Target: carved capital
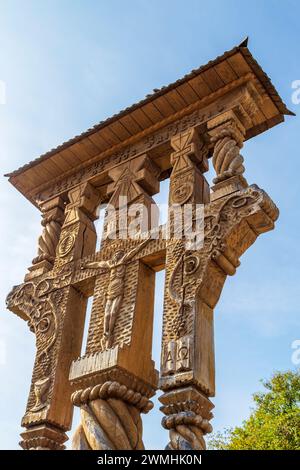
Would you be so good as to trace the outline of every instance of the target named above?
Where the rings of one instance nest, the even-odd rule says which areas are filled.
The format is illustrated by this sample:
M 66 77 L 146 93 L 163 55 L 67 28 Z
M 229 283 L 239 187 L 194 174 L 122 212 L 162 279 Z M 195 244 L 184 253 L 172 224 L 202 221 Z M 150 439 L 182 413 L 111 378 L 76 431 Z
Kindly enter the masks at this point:
M 113 205 L 115 208 L 119 208 L 119 197 L 126 197 L 129 204 L 138 198 L 141 194 L 145 194 L 149 196 L 156 194 L 159 190 L 159 185 L 158 176 L 160 171 L 153 161 L 152 162 L 146 153 L 136 158 L 132 159 L 129 163 L 120 165 L 110 170 L 108 174 L 113 181 L 107 188 L 107 193 L 110 197 L 109 203 Z
M 50 425 L 38 425 L 30 428 L 21 434 L 22 440 L 19 445 L 25 450 L 64 450 L 65 448 L 64 442 L 67 441 L 68 437 L 63 430 Z
M 214 406 L 208 398 L 194 387 L 187 387 L 177 389 L 164 394 L 159 399 L 163 406 L 159 409 L 166 415 L 162 421 L 162 426 L 169 431 L 170 437 L 170 441 L 165 450 L 205 450 L 206 446 L 203 436 L 208 433 L 212 432 L 212 427 L 209 421 L 214 416 L 211 412 Z
M 68 226 L 77 222 L 81 220 L 85 222 L 88 220 L 94 221 L 97 217 L 95 212 L 100 202 L 101 197 L 99 192 L 89 183 L 84 183 L 70 190 L 68 194 L 69 202 L 66 207 L 64 227 Z
M 196 129 L 197 128 L 191 128 L 179 134 L 178 134 L 171 138 L 170 143 L 174 151 L 171 155 L 171 163 L 173 167 L 173 174 L 184 171 L 195 164 L 202 173 L 206 172 L 208 169 L 208 163 L 207 158 L 208 150 L 205 142 Z
M 96 233 L 93 221 L 98 217 L 96 210 L 100 203 L 101 197 L 100 192 L 89 183 L 84 183 L 71 190 L 68 195 L 69 201 L 65 210 L 65 220 L 63 224 L 59 241 L 56 251 L 55 269 L 60 269 L 65 265 L 83 256 L 86 256 L 94 253 L 96 244 Z
M 170 205 L 176 205 L 204 203 L 209 201 L 209 186 L 203 174 L 208 170 L 208 161 L 207 163 L 208 148 L 202 136 L 201 137 L 194 126 L 185 131 L 172 137 L 170 141 L 172 147 L 175 151 L 171 155 L 171 163 L 173 167 L 170 179 L 170 194 L 169 201 Z

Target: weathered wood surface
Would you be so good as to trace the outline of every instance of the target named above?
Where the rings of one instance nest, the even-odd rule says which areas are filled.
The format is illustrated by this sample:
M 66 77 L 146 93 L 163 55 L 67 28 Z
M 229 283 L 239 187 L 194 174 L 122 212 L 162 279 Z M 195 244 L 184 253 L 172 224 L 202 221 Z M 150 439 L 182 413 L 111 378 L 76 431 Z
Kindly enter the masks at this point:
M 235 274 L 240 263 L 239 259 L 260 234 L 273 229 L 279 211 L 267 194 L 255 185 L 249 185 L 244 175 L 246 165 L 240 152 L 245 140 L 282 121 L 288 111 L 268 79 L 245 46 L 240 46 L 100 125 L 10 175 L 10 181 L 41 210 L 43 230 L 38 242 L 38 252 L 22 284 L 15 286 L 7 298 L 7 308 L 27 321 L 36 338 L 36 357 L 27 407 L 21 424 L 27 429 L 22 434 L 21 446 L 25 449 L 63 449 L 67 430 L 71 428 L 73 406 L 81 407 L 81 420 L 72 440 L 74 449 L 143 449 L 141 414 L 151 410 L 153 394 L 160 388 L 164 427 L 171 434 L 167 449 L 205 449 L 204 435 L 211 431 L 212 405 L 209 398 L 215 394 L 213 314 L 227 276 Z M 96 241 L 95 221 L 100 203 L 109 203 L 119 217 L 124 212 L 120 197 L 125 197 L 130 210 L 137 203 L 148 210 L 143 220 L 140 236 L 129 239 L 120 220 L 115 226 L 112 215 L 107 209 L 104 224 L 104 235 L 116 232 L 116 239 L 103 237 L 99 253 L 95 253 Z M 155 272 L 166 268 L 160 374 L 156 370 L 151 356 L 152 345 Z M 176 228 L 174 204 L 180 208 L 191 206 L 191 228 L 196 224 L 199 204 L 202 209 L 202 244 L 190 248 L 185 230 Z M 159 181 L 170 176 L 169 213 L 170 238 L 164 239 L 165 228 L 156 224 L 153 197 L 159 190 Z M 86 349 L 80 358 L 87 301 L 93 295 L 93 300 Z M 216 175 L 211 189 L 205 177 L 211 156 Z M 156 229 L 145 235 L 144 225 Z M 126 222 L 131 223 L 132 216 L 126 213 Z

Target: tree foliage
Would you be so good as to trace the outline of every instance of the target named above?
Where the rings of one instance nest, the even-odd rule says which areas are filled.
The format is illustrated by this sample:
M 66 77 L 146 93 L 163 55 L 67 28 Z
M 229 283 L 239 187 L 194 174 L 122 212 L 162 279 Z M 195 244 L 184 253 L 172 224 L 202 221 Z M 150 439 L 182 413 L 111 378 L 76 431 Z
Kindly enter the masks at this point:
M 277 372 L 268 381 L 262 382 L 264 386 L 265 391 L 253 394 L 255 406 L 249 418 L 243 422 L 242 426 L 227 430 L 223 433 L 218 433 L 210 438 L 208 446 L 211 449 L 226 450 L 300 450 L 300 370 L 295 371 Z

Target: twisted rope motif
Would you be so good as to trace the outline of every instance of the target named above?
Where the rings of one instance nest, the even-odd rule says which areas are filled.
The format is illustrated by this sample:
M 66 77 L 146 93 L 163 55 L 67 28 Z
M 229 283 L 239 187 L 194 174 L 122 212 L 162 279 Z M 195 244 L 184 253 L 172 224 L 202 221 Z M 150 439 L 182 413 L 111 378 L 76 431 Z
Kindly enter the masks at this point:
M 236 175 L 241 175 L 244 173 L 245 169 L 243 165 L 244 160 L 239 151 L 242 146 L 242 142 L 237 139 L 233 130 L 229 128 L 221 130 L 217 135 L 213 137 L 212 142 L 215 143 L 213 155 L 213 165 L 217 175 L 213 181 L 215 184 Z
M 32 263 L 36 264 L 41 261 L 46 260 L 50 262 L 53 262 L 55 258 L 56 249 L 59 239 L 61 230 L 61 226 L 62 222 L 61 220 L 51 216 L 43 218 L 42 224 L 44 227 L 43 231 L 38 241 L 38 256 L 33 259 Z
M 212 427 L 208 420 L 204 419 L 199 415 L 191 411 L 186 411 L 175 414 L 169 415 L 163 418 L 162 423 L 163 427 L 169 430 L 170 437 L 170 441 L 166 447 L 166 450 L 205 450 L 206 448 L 205 442 L 203 436 L 208 433 L 212 432 Z
M 74 434 L 72 444 L 72 448 L 76 450 L 140 450 L 145 449 L 142 440 L 142 422 L 140 414 L 142 412 L 147 413 L 153 406 L 152 402 L 146 397 L 116 382 L 107 382 L 102 384 L 82 390 L 76 391 L 72 396 L 72 400 L 74 404 L 81 407 L 81 422 Z

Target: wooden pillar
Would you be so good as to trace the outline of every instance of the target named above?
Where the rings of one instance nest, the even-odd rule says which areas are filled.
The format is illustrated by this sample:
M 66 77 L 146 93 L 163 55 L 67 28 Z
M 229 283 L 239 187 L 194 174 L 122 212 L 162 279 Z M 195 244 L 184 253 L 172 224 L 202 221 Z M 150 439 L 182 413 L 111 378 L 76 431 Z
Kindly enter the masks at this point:
M 108 187 L 107 192 L 110 197 L 109 203 L 115 210 L 114 228 L 112 221 L 113 215 L 109 212 L 104 222 L 106 237 L 102 242 L 98 260 L 85 263 L 83 267 L 88 270 L 93 269 L 96 277 L 92 310 L 85 356 L 73 362 L 70 372 L 70 380 L 76 390 L 72 397 L 73 403 L 81 408 L 81 422 L 73 438 L 73 449 L 112 449 L 143 449 L 141 413 L 147 413 L 153 406 L 150 400 L 156 390 L 158 378 L 151 356 L 152 342 L 155 272 L 139 259 L 151 241 L 149 237 L 130 239 L 126 230 L 119 222 L 120 211 L 130 211 L 133 204 L 141 204 L 148 210 L 154 202 L 150 196 L 158 191 L 158 182 L 155 176 L 155 166 L 144 155 L 132 161 L 130 165 L 121 166 L 110 172 L 110 176 L 113 181 Z M 151 223 L 151 210 L 146 214 L 147 222 Z M 130 222 L 130 216 L 125 213 L 126 225 Z M 113 228 L 116 239 L 109 238 Z M 126 203 L 122 204 L 125 197 Z
M 30 329 L 35 333 L 37 350 L 26 412 L 22 420 L 22 424 L 27 430 L 21 434 L 23 440 L 19 443 L 25 449 L 43 450 L 48 449 L 64 449 L 63 444 L 67 438 L 65 432 L 70 429 L 72 420 L 73 408 L 71 401 L 71 388 L 68 378 L 71 361 L 77 357 L 80 352 L 83 332 L 87 299 L 84 295 L 71 285 L 72 273 L 77 259 L 81 258 L 82 253 L 90 254 L 94 253 L 96 240 L 93 225 L 95 214 L 95 209 L 99 201 L 99 194 L 89 185 L 82 185 L 69 193 L 70 202 L 67 206 L 65 219 L 57 246 L 53 270 L 43 276 L 37 277 L 13 289 L 7 299 L 7 307 L 28 322 Z

